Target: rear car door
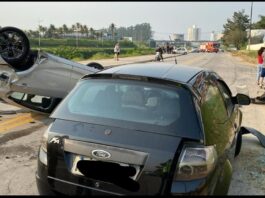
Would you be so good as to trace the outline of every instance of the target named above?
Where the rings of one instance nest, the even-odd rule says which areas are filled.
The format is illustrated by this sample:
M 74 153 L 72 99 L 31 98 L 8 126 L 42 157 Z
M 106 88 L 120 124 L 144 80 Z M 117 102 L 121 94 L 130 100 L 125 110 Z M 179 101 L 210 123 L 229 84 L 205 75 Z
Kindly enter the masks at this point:
M 203 92 L 201 103 L 201 111 L 204 128 L 205 138 L 205 145 L 215 145 L 218 157 L 217 163 L 216 170 L 213 177 L 213 185 L 217 185 L 214 194 L 222 194 L 228 191 L 229 184 L 231 179 L 232 171 L 232 167 L 230 162 L 231 156 L 231 147 L 234 142 L 235 131 L 234 130 L 233 121 L 236 117 L 236 112 L 233 104 L 231 100 L 231 94 L 230 90 L 226 88 L 223 81 L 217 79 L 215 75 L 210 74 L 205 82 L 206 86 Z

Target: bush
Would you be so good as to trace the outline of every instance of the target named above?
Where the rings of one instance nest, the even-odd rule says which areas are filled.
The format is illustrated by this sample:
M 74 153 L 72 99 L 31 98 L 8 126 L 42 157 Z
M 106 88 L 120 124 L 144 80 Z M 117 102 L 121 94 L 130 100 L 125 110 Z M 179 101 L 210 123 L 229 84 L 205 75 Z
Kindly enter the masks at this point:
M 42 48 L 42 51 L 46 51 L 47 52 L 64 58 L 73 60 L 96 59 L 109 58 L 113 57 L 114 53 L 112 48 L 80 48 L 70 47 L 60 46 L 56 48 Z M 121 48 L 121 53 L 120 57 L 136 56 L 140 55 L 144 55 L 153 54 L 154 50 L 150 48 Z
M 76 39 L 74 38 L 61 39 L 47 38 L 41 38 L 41 46 L 42 48 L 53 47 L 63 46 L 72 47 L 76 47 Z M 108 41 L 92 40 L 81 38 L 79 39 L 78 40 L 78 47 L 83 47 L 106 48 L 114 48 L 116 42 L 114 41 Z M 121 48 L 133 48 L 138 46 L 132 42 L 128 41 L 124 40 L 126 41 L 119 41 Z M 30 43 L 31 47 L 38 47 L 39 45 L 39 40 L 36 38 L 30 38 Z

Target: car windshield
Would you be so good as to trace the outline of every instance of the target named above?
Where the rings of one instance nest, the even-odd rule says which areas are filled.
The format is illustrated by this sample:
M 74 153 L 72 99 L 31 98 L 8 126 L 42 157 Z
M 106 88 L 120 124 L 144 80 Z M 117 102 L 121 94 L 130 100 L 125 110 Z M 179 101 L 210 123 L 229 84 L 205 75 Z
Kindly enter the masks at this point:
M 198 126 L 190 92 L 186 89 L 180 86 L 174 86 L 174 87 L 152 83 L 138 81 L 124 80 L 112 80 L 93 79 L 79 82 L 75 88 L 71 93 L 58 107 L 51 117 L 104 125 L 129 128 L 146 131 L 161 132 L 177 135 L 175 134 L 179 131 L 194 130 Z

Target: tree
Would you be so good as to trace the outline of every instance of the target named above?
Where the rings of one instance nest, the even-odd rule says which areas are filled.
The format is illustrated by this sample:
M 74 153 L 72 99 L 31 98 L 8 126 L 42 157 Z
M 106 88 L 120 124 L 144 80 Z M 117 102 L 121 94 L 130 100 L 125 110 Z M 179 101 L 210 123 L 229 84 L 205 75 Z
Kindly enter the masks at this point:
M 63 29 L 64 35 L 68 33 L 69 31 L 69 30 L 66 24 L 63 24 L 62 29 Z
M 39 25 L 39 27 L 38 27 L 40 34 L 41 32 L 43 37 L 46 33 L 47 29 L 47 28 L 43 26 Z
M 52 24 L 51 23 L 47 31 L 48 37 L 54 37 L 56 33 L 56 27 Z
M 250 20 L 248 15 L 244 14 L 245 11 L 243 9 L 242 11 L 236 12 L 234 12 L 232 20 L 231 19 L 227 19 L 227 23 L 223 25 L 224 29 L 223 36 L 222 40 L 225 46 L 233 45 L 238 49 L 240 49 L 247 41 L 247 33 L 246 31 L 248 27 L 249 29 L 249 22 Z
M 93 39 L 95 35 L 95 31 L 92 27 L 89 29 L 90 35 L 90 37 Z
M 252 28 L 255 29 L 265 29 L 265 16 L 261 15 L 259 15 L 260 19 L 258 22 L 254 23 L 253 22 Z
M 87 38 L 88 36 L 89 31 L 87 26 L 85 25 L 83 26 L 84 32 L 86 35 Z
M 110 30 L 112 35 L 112 40 L 114 40 L 114 34 L 115 28 L 116 28 L 114 23 L 111 23 L 109 27 Z

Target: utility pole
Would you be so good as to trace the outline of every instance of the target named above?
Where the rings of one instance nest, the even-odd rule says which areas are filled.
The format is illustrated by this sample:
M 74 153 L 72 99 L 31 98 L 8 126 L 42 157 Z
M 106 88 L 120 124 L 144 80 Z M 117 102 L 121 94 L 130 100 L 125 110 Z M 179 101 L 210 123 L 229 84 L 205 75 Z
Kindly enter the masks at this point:
M 44 20 L 39 19 L 38 22 L 39 36 L 39 49 L 38 49 L 40 52 L 40 23 Z
M 252 14 L 253 2 L 251 2 L 251 8 L 250 19 L 249 32 L 248 46 L 248 50 L 250 50 L 251 36 L 251 32 L 252 18 Z

